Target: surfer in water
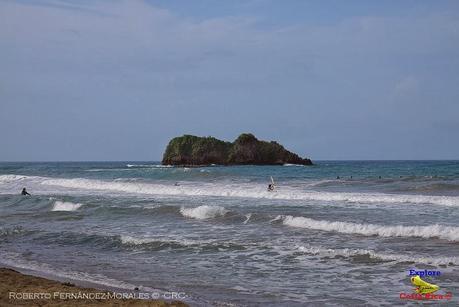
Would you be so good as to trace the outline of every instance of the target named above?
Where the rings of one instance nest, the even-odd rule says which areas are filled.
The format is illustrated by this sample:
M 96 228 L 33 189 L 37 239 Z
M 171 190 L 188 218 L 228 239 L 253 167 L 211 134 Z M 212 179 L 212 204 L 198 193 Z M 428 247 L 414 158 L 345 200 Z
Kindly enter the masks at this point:
M 21 195 L 30 195 L 27 191 L 25 187 L 22 189 Z
M 271 178 L 271 183 L 269 184 L 268 185 L 267 191 L 270 192 L 274 191 L 274 188 L 275 186 L 273 177 L 271 175 L 270 180 Z

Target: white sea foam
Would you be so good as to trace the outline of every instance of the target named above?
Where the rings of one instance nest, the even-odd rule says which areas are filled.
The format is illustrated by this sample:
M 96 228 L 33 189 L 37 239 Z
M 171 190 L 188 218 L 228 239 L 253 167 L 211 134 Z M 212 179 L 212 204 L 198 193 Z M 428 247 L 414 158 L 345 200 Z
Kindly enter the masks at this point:
M 324 257 L 344 257 L 346 258 L 360 256 L 366 256 L 373 259 L 379 259 L 385 261 L 405 262 L 409 262 L 438 265 L 455 265 L 459 264 L 459 257 L 434 257 L 414 255 L 404 254 L 394 254 L 377 252 L 373 250 L 361 249 L 350 249 L 346 248 L 342 249 L 333 249 L 307 245 L 305 246 L 297 246 L 297 250 L 306 254 L 317 255 Z
M 6 228 L 0 228 L 0 237 L 15 235 L 27 232 L 23 229 L 23 228 L 19 226 L 20 227 Z
M 283 186 L 273 192 L 267 192 L 265 185 L 256 185 L 244 183 L 234 184 L 222 183 L 218 184 L 201 182 L 194 184 L 176 186 L 166 184 L 126 181 L 118 180 L 108 181 L 78 178 L 70 179 L 29 176 L 5 175 L 0 175 L 0 183 L 6 184 L 0 188 L 0 193 L 11 193 L 11 190 L 20 188 L 25 185 L 35 186 L 37 191 L 47 191 L 58 192 L 55 187 L 72 189 L 80 191 L 93 191 L 114 193 L 147 194 L 162 196 L 210 196 L 289 200 L 319 201 L 328 202 L 340 202 L 364 204 L 426 204 L 459 207 L 459 196 L 453 196 L 404 195 L 400 194 L 364 193 L 321 192 Z
M 82 205 L 83 204 L 77 203 L 68 202 L 60 201 L 55 201 L 53 205 L 52 211 L 75 211 L 81 207 Z
M 35 176 L 31 176 L 13 175 L 0 175 L 0 183 L 6 183 L 15 182 L 23 180 L 30 178 L 32 178 Z
M 336 221 L 318 220 L 303 217 L 283 216 L 281 218 L 284 224 L 293 227 L 305 228 L 310 229 L 326 231 L 330 231 L 349 234 L 358 234 L 367 236 L 396 237 L 413 237 L 434 238 L 438 238 L 450 241 L 459 241 L 459 227 L 446 226 L 437 224 L 426 226 L 403 226 L 399 225 L 395 226 L 371 224 L 362 224 Z
M 158 238 L 152 237 L 136 237 L 125 235 L 121 235 L 120 238 L 122 244 L 131 245 L 142 245 L 151 243 L 166 244 L 175 244 L 183 246 L 198 246 L 204 244 L 211 244 L 215 242 L 206 240 L 196 240 L 182 239 L 184 238 L 178 239 L 172 238 L 156 237 Z
M 174 166 L 172 165 L 168 165 L 150 164 L 127 164 L 126 166 L 129 168 L 171 168 Z
M 157 239 L 145 238 L 138 238 L 130 236 L 124 235 L 123 235 L 119 237 L 121 238 L 120 239 L 123 244 L 126 244 L 139 245 L 155 242 L 159 241 Z
M 84 171 L 91 172 L 112 172 L 125 171 L 129 171 L 129 169 L 121 168 L 109 168 L 111 169 L 106 168 L 104 169 L 88 169 Z
M 214 218 L 216 217 L 225 215 L 228 211 L 223 207 L 218 206 L 214 206 L 202 205 L 202 206 L 191 208 L 181 207 L 180 211 L 183 216 L 198 219 L 207 219 Z
M 121 235 L 120 238 L 122 244 L 131 245 L 140 245 L 152 243 L 160 243 L 158 244 L 164 243 L 162 244 L 171 243 L 175 243 L 183 245 L 188 245 L 183 242 L 179 242 L 174 240 L 163 240 L 160 238 L 142 238 L 129 236 L 125 235 Z
M 279 215 L 269 221 L 270 223 L 278 221 L 283 219 L 285 217 L 281 215 Z
M 346 202 L 365 203 L 423 203 L 450 206 L 459 206 L 459 197 L 447 196 L 401 195 L 374 193 L 376 194 L 354 193 L 339 193 L 308 191 L 303 191 L 296 189 L 285 188 L 274 193 L 266 192 L 265 186 L 223 185 L 204 183 L 194 186 L 174 186 L 150 183 L 116 182 L 111 182 L 87 179 L 50 179 L 42 181 L 43 184 L 61 186 L 70 188 L 102 190 L 145 194 L 168 195 L 207 196 L 237 197 L 252 198 L 278 199 L 295 200 L 320 201 Z
M 243 224 L 247 224 L 251 218 L 252 217 L 252 213 L 248 213 L 250 214 L 245 215 L 246 219 L 243 223 Z

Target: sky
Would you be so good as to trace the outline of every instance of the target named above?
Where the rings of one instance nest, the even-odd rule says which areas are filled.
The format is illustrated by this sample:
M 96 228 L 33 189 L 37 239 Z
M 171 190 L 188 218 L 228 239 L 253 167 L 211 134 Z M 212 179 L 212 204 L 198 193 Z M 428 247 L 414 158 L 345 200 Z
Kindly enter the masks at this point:
M 288 149 L 313 160 L 406 159 L 459 159 L 459 1 L 350 1 L 256 0 L 238 1 L 196 0 L 190 1 L 104 0 L 0 0 L 0 161 L 159 161 L 167 144 L 172 137 L 188 134 L 211 136 L 232 142 L 242 132 L 251 132 L 261 139 L 278 141 Z

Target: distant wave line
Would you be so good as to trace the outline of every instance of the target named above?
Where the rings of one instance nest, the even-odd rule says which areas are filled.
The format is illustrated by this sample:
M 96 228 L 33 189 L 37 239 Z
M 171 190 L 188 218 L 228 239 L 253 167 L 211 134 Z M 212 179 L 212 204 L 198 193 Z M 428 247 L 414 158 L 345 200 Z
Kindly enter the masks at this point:
M 323 192 L 307 190 L 302 190 L 284 186 L 280 189 L 274 192 L 267 192 L 264 185 L 257 184 L 253 185 L 245 184 L 214 184 L 201 182 L 194 185 L 185 184 L 179 186 L 155 183 L 124 181 L 117 179 L 113 181 L 107 181 L 92 179 L 77 178 L 71 179 L 30 176 L 8 175 L 0 175 L 0 183 L 16 183 L 18 188 L 29 183 L 50 186 L 91 191 L 113 192 L 133 194 L 177 196 L 207 196 L 253 198 L 264 199 L 295 200 L 358 203 L 369 204 L 378 203 L 403 204 L 401 203 L 416 204 L 428 204 L 459 207 L 459 196 L 453 196 L 406 195 L 402 194 L 364 193 L 338 192 Z

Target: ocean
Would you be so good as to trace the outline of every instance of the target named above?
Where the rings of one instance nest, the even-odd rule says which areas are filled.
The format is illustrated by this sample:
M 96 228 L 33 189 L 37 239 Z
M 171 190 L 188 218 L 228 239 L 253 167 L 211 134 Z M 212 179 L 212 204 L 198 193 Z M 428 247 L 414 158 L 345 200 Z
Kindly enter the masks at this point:
M 409 274 L 411 270 L 439 271 L 441 275 L 422 278 L 441 287 L 437 294 L 451 293 L 449 304 L 458 304 L 459 288 L 459 161 L 316 161 L 314 166 L 215 166 L 191 168 L 163 166 L 154 162 L 104 162 L 0 163 L 0 265 L 59 279 L 87 282 L 120 289 L 132 290 L 136 287 L 142 292 L 160 291 L 181 294 L 180 299 L 197 306 L 293 306 L 392 305 L 413 302 L 402 298 L 400 294 L 413 292 Z M 272 175 L 275 183 L 274 192 L 266 191 Z M 19 195 L 24 186 L 32 196 Z

